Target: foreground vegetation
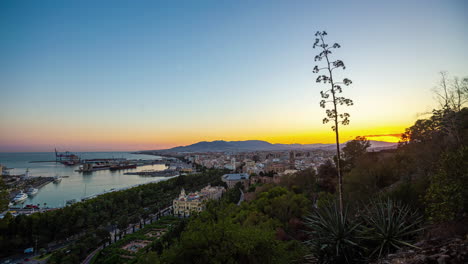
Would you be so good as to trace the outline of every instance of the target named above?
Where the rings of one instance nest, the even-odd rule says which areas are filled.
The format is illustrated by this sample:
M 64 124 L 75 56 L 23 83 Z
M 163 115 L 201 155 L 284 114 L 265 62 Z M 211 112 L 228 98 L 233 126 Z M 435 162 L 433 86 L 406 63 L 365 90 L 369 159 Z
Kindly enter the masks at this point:
M 248 190 L 254 192 L 254 199 L 237 206 L 233 203 L 211 202 L 206 211 L 190 219 L 180 237 L 173 237 L 173 243 L 156 252 L 150 252 L 136 261 L 140 263 L 299 263 L 307 262 L 324 263 L 363 263 L 375 261 L 404 248 L 418 250 L 414 243 L 426 237 L 436 241 L 457 236 L 464 237 L 466 230 L 456 229 L 451 232 L 441 231 L 436 236 L 432 230 L 455 223 L 466 223 L 466 211 L 468 204 L 468 193 L 464 187 L 468 185 L 468 108 L 461 108 L 459 112 L 449 109 L 434 112 L 428 119 L 419 120 L 403 134 L 404 141 L 397 149 L 378 152 L 367 152 L 370 143 L 362 137 L 347 143 L 340 158 L 342 165 L 345 207 L 342 217 L 337 200 L 337 175 L 336 160 L 327 162 L 319 167 L 317 173 L 313 170 L 305 170 L 293 175 L 284 176 L 279 186 L 258 184 Z M 462 263 L 467 259 L 459 258 L 456 263 Z

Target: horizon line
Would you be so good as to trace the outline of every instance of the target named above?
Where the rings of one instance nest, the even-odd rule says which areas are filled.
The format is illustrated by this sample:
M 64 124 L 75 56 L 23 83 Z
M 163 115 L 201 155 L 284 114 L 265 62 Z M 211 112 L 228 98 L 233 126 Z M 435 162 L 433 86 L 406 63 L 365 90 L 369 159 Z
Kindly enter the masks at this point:
M 64 150 L 67 151 L 80 153 L 87 152 L 91 152 L 95 153 L 100 152 L 131 152 L 150 151 L 165 150 L 178 147 L 184 147 L 203 142 L 214 142 L 218 141 L 231 142 L 259 141 L 266 142 L 273 145 L 277 144 L 288 145 L 317 145 L 315 144 L 329 145 L 336 144 L 335 142 L 329 143 L 325 143 L 321 142 L 317 143 L 273 143 L 266 140 L 251 139 L 249 140 L 230 140 L 216 139 L 218 140 L 207 141 L 205 140 L 199 141 L 185 145 L 177 145 L 173 147 L 164 148 L 158 149 L 136 149 L 128 150 L 130 149 L 124 150 L 86 150 L 78 151 Z M 0 150 L 0 153 L 44 153 L 55 152 L 53 151 L 4 151 Z M 369 139 L 367 140 L 379 142 L 393 143 L 397 144 L 399 142 L 394 142 L 383 140 L 375 140 Z M 390 135 L 389 133 L 384 135 L 373 135 L 370 137 L 381 137 Z M 352 140 L 353 139 L 341 142 L 340 145 Z

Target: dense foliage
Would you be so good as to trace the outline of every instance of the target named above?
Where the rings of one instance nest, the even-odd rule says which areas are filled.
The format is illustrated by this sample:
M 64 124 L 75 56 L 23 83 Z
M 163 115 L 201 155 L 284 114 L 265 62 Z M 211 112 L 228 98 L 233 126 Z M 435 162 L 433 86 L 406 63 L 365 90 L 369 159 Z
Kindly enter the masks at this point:
M 310 238 L 308 244 L 312 258 L 321 263 L 359 263 L 366 259 L 378 258 L 403 247 L 411 247 L 416 236 L 421 234 L 422 226 L 429 226 L 436 231 L 452 223 L 467 223 L 468 191 L 463 187 L 468 186 L 468 108 L 452 108 L 446 107 L 441 110 L 434 110 L 430 117 L 416 121 L 414 125 L 408 128 L 402 136 L 402 140 L 397 149 L 377 152 L 365 152 L 369 145 L 363 137 L 349 142 L 343 149 L 345 153 L 340 159 L 343 165 L 345 195 L 348 207 L 353 212 L 340 219 L 337 207 L 328 205 L 330 200 L 336 201 L 335 190 L 326 186 L 333 186 L 335 165 L 338 159 L 324 163 L 318 169 L 318 175 L 310 175 L 316 177 L 316 189 L 315 203 L 318 209 L 314 209 L 306 220 Z M 462 237 L 467 233 L 461 229 L 458 234 Z
M 289 263 L 300 260 L 304 254 L 304 247 L 293 237 L 298 233 L 300 228 L 294 220 L 300 219 L 311 205 L 309 201 L 303 194 L 297 194 L 280 187 L 272 187 L 260 193 L 256 199 L 250 202 L 245 202 L 238 206 L 225 200 L 218 202 L 213 201 L 209 203 L 206 210 L 197 216 L 190 219 L 186 229 L 174 244 L 162 251 L 162 254 L 149 254 L 144 260 L 156 263 Z
M 468 186 L 468 147 L 463 147 L 453 152 L 444 153 L 441 158 L 437 171 L 430 179 L 430 184 L 424 198 L 426 205 L 426 213 L 431 221 L 436 222 L 451 220 L 461 216 L 468 210 L 468 191 L 466 187 Z
M 405 202 L 425 211 L 427 218 L 435 223 L 459 218 L 466 212 L 468 196 L 464 187 L 468 185 L 467 145 L 468 141 L 468 108 L 464 108 L 457 112 L 450 110 L 434 111 L 433 115 L 427 119 L 419 120 L 403 134 L 403 139 L 408 140 L 400 144 L 399 149 L 377 152 L 369 152 L 356 159 L 354 167 L 345 174 L 344 180 L 345 194 L 348 201 L 365 200 L 378 196 L 385 196 Z
M 7 209 L 8 208 L 9 200 L 9 193 L 7 190 L 6 184 L 4 182 L 2 177 L 0 177 L 0 211 L 3 211 Z

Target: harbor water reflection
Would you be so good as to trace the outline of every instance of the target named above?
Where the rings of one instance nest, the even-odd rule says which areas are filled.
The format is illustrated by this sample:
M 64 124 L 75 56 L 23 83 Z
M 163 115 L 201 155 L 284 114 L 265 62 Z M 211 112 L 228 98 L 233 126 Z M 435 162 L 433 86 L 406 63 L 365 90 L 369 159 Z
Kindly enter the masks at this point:
M 136 175 L 124 175 L 125 172 L 135 172 L 145 170 L 162 170 L 166 169 L 166 165 L 160 164 L 139 166 L 135 168 L 114 171 L 106 170 L 95 171 L 90 173 L 81 173 L 76 171 L 80 166 L 66 166 L 60 163 L 48 162 L 31 163 L 31 161 L 50 161 L 55 160 L 55 153 L 52 152 L 48 153 L 0 153 L 0 163 L 9 168 L 14 168 L 9 172 L 12 174 L 24 174 L 27 169 L 31 177 L 44 176 L 53 177 L 58 176 L 63 177 L 62 180 L 56 183 L 50 183 L 39 189 L 38 193 L 33 196 L 29 196 L 23 204 L 31 204 L 50 207 L 60 207 L 64 206 L 67 200 L 75 199 L 79 202 L 82 198 L 116 189 L 120 189 L 140 184 L 168 179 L 164 177 L 143 177 Z M 157 156 L 132 154 L 125 152 L 85 152 L 77 154 L 83 159 L 115 158 L 151 160 L 157 160 L 162 158 Z

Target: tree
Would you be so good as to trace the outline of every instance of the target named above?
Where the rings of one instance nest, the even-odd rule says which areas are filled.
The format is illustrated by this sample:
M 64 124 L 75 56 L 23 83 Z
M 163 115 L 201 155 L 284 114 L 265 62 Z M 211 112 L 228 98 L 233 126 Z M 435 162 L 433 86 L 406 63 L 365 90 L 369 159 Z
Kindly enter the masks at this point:
M 129 222 L 131 223 L 132 227 L 132 233 L 136 232 L 135 231 L 135 228 L 137 224 L 138 226 L 140 219 L 141 218 L 137 215 L 134 215 L 130 217 Z
M 319 68 L 317 64 L 312 71 L 317 74 L 321 71 L 325 71 L 326 73 L 318 76 L 315 82 L 319 83 L 330 84 L 330 89 L 322 91 L 320 92 L 322 99 L 319 105 L 323 108 L 326 108 L 326 104 L 332 103 L 332 108 L 326 110 L 327 117 L 323 118 L 323 123 L 333 122 L 332 130 L 335 132 L 337 157 L 337 165 L 338 183 L 339 199 L 340 213 L 343 214 L 343 199 L 342 174 L 340 164 L 340 159 L 339 128 L 339 124 L 345 125 L 349 125 L 349 113 L 340 113 L 338 110 L 338 105 L 344 105 L 348 106 L 353 105 L 353 101 L 349 99 L 338 95 L 342 92 L 342 85 L 348 86 L 353 82 L 345 77 L 341 83 L 334 80 L 334 70 L 341 68 L 344 70 L 345 68 L 344 62 L 341 60 L 330 61 L 330 54 L 332 54 L 332 49 L 336 49 L 341 47 L 337 42 L 330 46 L 324 42 L 324 37 L 328 34 L 324 31 L 315 33 L 316 38 L 313 48 L 318 47 L 322 51 L 317 55 L 315 57 L 315 61 L 322 61 L 324 58 L 327 66 Z M 328 100 L 331 96 L 331 100 Z
M 342 150 L 343 152 L 343 158 L 345 162 L 345 166 L 348 170 L 354 167 L 355 163 L 358 158 L 366 153 L 368 148 L 371 146 L 370 142 L 364 137 L 359 136 L 352 140 L 346 143 L 345 148 L 344 146 Z
M 318 183 L 319 186 L 321 191 L 325 191 L 331 193 L 335 193 L 336 189 L 337 175 L 337 169 L 333 163 L 329 158 L 327 161 L 319 166 L 317 171 Z
M 447 72 L 441 72 L 441 77 L 439 85 L 433 89 L 433 91 L 439 102 L 441 109 L 439 110 L 433 110 L 433 117 L 438 116 L 440 122 L 444 128 L 442 132 L 449 135 L 457 145 L 463 144 L 461 137 L 457 128 L 460 124 L 456 117 L 458 112 L 459 114 L 468 101 L 468 78 L 461 79 L 457 77 L 452 78 L 451 80 Z
M 440 72 L 441 78 L 438 86 L 433 89 L 433 93 L 434 92 L 442 109 L 449 109 L 455 112 L 459 112 L 468 101 L 468 78 L 461 79 L 457 77 L 450 78 L 448 72 Z
M 125 215 L 121 217 L 118 221 L 117 226 L 119 229 L 120 236 L 122 235 L 122 231 L 125 235 L 126 234 L 126 230 L 128 226 L 128 217 Z
M 149 210 L 147 209 L 142 209 L 141 211 L 140 209 L 140 214 L 143 220 L 143 225 L 146 225 L 146 222 L 150 215 Z
M 9 195 L 8 197 L 9 192 L 8 192 L 5 184 L 4 183 L 2 178 L 0 178 L 0 210 L 3 211 L 7 209 L 8 209 L 9 199 Z

